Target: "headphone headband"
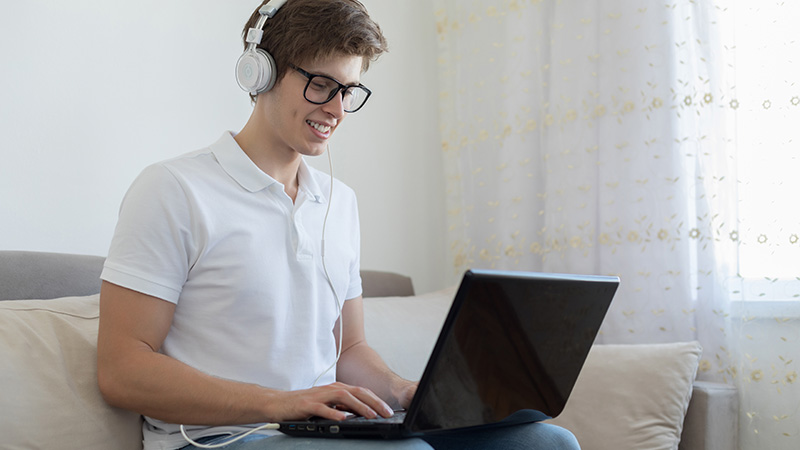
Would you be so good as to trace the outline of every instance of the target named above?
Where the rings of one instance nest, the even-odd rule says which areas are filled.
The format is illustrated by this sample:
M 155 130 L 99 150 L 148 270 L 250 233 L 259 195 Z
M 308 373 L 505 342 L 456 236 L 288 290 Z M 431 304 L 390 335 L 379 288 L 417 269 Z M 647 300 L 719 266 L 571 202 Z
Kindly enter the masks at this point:
M 237 82 L 242 89 L 254 95 L 267 91 L 273 87 L 276 79 L 276 68 L 274 60 L 268 52 L 258 47 L 263 38 L 263 28 L 267 20 L 273 17 L 281 6 L 285 4 L 287 0 L 272 0 L 258 8 L 259 17 L 255 26 L 249 29 L 246 38 L 248 45 L 244 53 L 239 57 L 236 67 L 236 76 Z
M 267 16 L 270 18 L 272 18 L 280 7 L 281 7 L 285 4 L 287 0 L 273 0 L 263 5 L 259 10 L 259 13 L 263 16 Z

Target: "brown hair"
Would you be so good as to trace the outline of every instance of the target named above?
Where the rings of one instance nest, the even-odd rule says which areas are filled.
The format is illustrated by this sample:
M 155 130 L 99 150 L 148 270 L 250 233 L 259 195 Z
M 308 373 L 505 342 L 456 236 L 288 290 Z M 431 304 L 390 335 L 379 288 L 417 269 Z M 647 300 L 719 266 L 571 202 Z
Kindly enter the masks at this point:
M 280 80 L 290 68 L 289 63 L 298 65 L 330 55 L 360 56 L 363 58 L 362 71 L 366 71 L 371 63 L 387 50 L 387 43 L 378 24 L 370 18 L 364 5 L 357 0 L 288 0 L 271 19 L 265 22 L 262 42 L 258 46 L 272 55 L 276 65 L 276 79 Z M 243 39 L 247 34 L 248 30 L 254 27 L 259 17 L 258 9 L 269 0 L 265 0 L 253 13 L 243 29 Z

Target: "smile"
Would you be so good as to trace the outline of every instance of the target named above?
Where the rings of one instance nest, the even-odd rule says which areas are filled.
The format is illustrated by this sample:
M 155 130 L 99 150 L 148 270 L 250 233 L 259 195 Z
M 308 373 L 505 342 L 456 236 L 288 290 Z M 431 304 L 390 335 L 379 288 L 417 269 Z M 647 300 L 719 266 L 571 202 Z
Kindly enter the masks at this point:
M 332 126 L 324 125 L 308 120 L 305 122 L 314 128 L 321 133 L 327 133 L 330 131 L 331 127 Z

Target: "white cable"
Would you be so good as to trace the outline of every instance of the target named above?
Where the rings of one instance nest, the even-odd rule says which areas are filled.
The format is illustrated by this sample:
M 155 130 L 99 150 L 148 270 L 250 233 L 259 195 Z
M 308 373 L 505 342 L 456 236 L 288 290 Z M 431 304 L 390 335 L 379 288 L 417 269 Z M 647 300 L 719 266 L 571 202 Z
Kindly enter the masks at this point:
M 339 335 L 337 352 L 335 360 L 330 367 L 329 367 L 317 377 L 311 387 L 316 387 L 318 381 L 333 368 L 335 367 L 341 357 L 343 334 L 343 316 L 341 313 L 341 302 L 327 269 L 325 261 L 325 231 L 333 196 L 333 189 L 334 185 L 332 161 L 329 144 L 327 149 L 330 177 L 330 189 L 328 203 L 322 226 L 321 255 L 323 270 L 336 302 L 337 312 L 339 315 Z M 197 442 L 190 438 L 186 432 L 183 424 L 180 425 L 180 430 L 183 437 L 188 443 L 198 448 L 211 449 L 220 448 L 243 439 L 245 437 L 262 430 L 278 430 L 280 426 L 276 423 L 267 423 L 231 438 L 232 439 L 216 444 L 202 444 Z
M 240 440 L 249 435 L 262 430 L 279 430 L 279 424 L 275 423 L 267 423 L 243 433 L 229 440 L 216 444 L 203 444 L 195 441 L 187 435 L 184 425 L 180 425 L 180 430 L 183 437 L 187 442 L 196 447 L 200 448 L 211 449 L 223 447 Z
M 341 313 L 342 308 L 340 299 L 331 279 L 328 272 L 325 261 L 325 233 L 327 221 L 332 201 L 333 196 L 334 180 L 333 175 L 332 160 L 329 143 L 327 147 L 328 163 L 329 161 L 330 189 L 328 203 L 323 222 L 322 232 L 321 255 L 323 270 L 336 302 L 337 312 L 339 315 L 339 335 L 337 352 L 335 360 L 324 372 L 320 374 L 314 382 L 312 387 L 316 386 L 321 377 L 328 373 L 331 369 L 335 367 L 340 358 L 342 349 L 343 326 L 343 316 Z

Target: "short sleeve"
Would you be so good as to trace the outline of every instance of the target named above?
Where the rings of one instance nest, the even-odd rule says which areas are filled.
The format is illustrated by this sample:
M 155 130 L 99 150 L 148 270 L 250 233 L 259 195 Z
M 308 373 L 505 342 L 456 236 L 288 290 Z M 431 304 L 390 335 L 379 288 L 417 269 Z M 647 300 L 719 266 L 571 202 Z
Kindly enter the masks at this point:
M 164 165 L 154 165 L 145 169 L 132 184 L 125 196 L 120 209 L 118 221 L 101 277 L 105 281 L 177 304 L 197 247 L 194 242 L 192 211 L 188 195 L 177 177 Z

